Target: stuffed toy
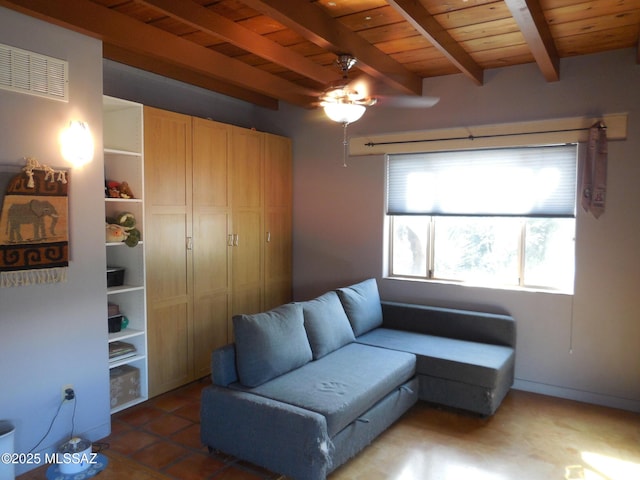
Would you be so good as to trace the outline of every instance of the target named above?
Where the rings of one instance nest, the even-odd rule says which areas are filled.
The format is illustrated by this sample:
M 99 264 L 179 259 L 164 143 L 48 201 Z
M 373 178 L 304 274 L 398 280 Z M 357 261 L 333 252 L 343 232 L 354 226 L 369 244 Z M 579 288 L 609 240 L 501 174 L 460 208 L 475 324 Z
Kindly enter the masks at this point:
M 105 223 L 106 242 L 111 243 L 124 242 L 128 235 L 127 231 L 121 226 L 113 224 Z
M 106 222 L 106 232 L 107 242 L 116 242 L 120 241 L 124 242 L 127 246 L 132 247 L 136 246 L 140 240 L 141 236 L 140 232 L 136 227 L 136 220 L 134 214 L 127 212 L 119 213 L 112 217 L 107 217 Z
M 109 198 L 117 198 L 130 199 L 135 198 L 133 193 L 130 187 L 126 181 L 119 182 L 112 180 L 105 180 L 105 196 Z
M 135 198 L 133 193 L 127 182 L 123 181 L 120 185 L 119 187 L 120 193 L 121 198 L 126 198 L 128 199 Z

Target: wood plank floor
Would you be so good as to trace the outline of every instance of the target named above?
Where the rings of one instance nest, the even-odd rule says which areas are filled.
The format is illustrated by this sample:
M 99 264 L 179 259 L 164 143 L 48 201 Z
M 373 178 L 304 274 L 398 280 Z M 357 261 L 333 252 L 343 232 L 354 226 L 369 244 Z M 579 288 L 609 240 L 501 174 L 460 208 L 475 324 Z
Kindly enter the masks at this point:
M 495 416 L 483 419 L 461 412 L 437 408 L 420 402 L 360 454 L 332 474 L 328 480 L 545 480 L 557 479 L 622 480 L 640 479 L 640 414 L 601 407 L 514 390 L 510 392 Z M 112 417 L 112 435 L 103 441 L 109 465 L 98 477 L 102 480 L 203 479 L 233 480 L 284 479 L 278 475 L 229 457 L 209 455 L 199 440 L 199 402 L 201 389 L 209 383 L 207 379 L 155 398 Z M 42 467 L 19 477 L 20 480 L 44 479 L 46 468 Z

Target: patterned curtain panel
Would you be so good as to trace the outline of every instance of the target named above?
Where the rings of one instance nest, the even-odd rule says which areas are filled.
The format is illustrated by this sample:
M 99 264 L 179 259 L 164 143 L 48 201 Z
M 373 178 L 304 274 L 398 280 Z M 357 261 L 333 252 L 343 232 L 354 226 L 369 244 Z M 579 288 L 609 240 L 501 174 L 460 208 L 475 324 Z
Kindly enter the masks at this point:
M 607 132 L 606 127 L 602 122 L 598 122 L 589 129 L 589 135 L 586 155 L 583 162 L 582 168 L 581 185 L 582 193 L 581 204 L 585 212 L 590 212 L 595 218 L 599 218 L 605 210 L 608 158 L 608 153 Z
M 68 230 L 68 172 L 40 165 L 36 160 L 29 158 L 24 168 L 13 166 L 0 166 L 0 191 L 4 192 L 0 213 L 0 287 L 5 287 L 43 283 L 52 283 L 66 281 L 69 245 Z

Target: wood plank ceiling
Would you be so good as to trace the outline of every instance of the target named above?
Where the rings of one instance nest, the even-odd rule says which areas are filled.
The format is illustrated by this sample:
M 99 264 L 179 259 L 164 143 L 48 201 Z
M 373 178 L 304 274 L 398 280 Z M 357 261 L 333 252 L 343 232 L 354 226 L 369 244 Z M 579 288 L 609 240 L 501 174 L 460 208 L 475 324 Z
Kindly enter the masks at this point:
M 640 34 L 640 0 L 213 0 L 0 0 L 0 5 L 95 37 L 103 41 L 104 57 L 270 108 L 277 108 L 279 100 L 306 107 L 312 106 L 327 85 L 341 78 L 335 63 L 336 54 L 348 53 L 359 59 L 353 75 L 367 74 L 381 88 L 405 95 L 422 95 L 422 78 L 463 73 L 473 84 L 482 85 L 486 69 L 535 62 L 546 81 L 561 81 L 560 58 L 632 47 L 638 49 Z

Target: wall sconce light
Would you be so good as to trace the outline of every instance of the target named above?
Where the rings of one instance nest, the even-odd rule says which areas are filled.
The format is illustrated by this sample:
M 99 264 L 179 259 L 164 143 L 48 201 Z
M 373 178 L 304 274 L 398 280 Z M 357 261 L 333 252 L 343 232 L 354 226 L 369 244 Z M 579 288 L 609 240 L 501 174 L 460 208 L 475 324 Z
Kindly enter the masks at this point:
M 88 163 L 93 159 L 94 151 L 94 145 L 92 136 L 88 124 L 85 122 L 75 120 L 69 122 L 68 127 L 62 131 L 60 136 L 61 152 L 63 157 L 74 166 L 78 167 Z

